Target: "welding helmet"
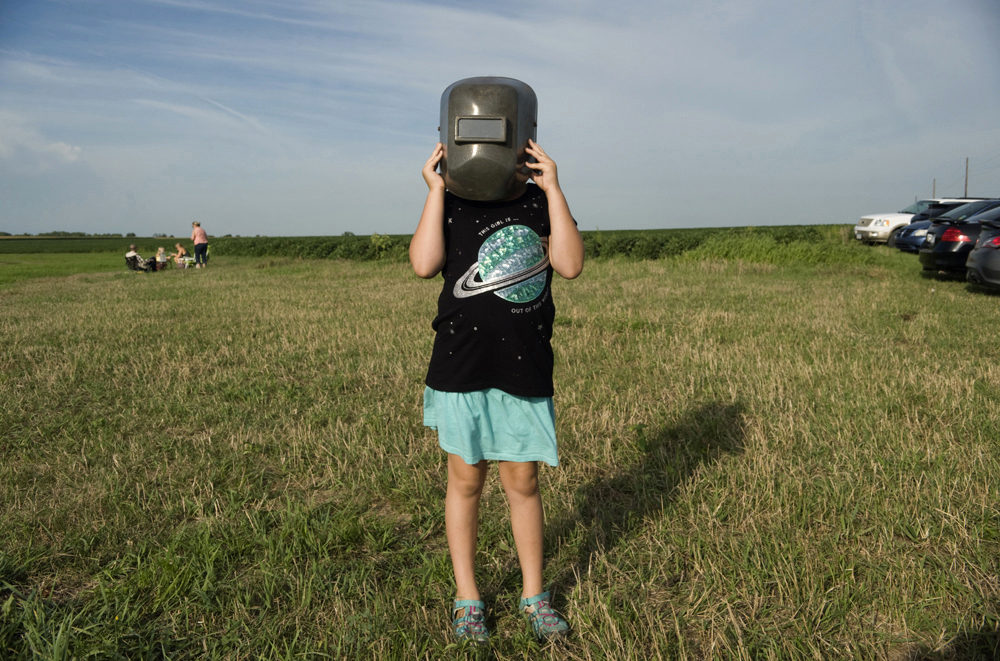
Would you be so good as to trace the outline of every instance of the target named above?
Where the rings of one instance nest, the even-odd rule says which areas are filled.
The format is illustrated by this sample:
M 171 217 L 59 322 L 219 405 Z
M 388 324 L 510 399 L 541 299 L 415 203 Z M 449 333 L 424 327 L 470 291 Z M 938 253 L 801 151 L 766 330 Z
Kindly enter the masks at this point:
M 536 139 L 537 99 L 530 86 L 515 79 L 500 77 L 475 77 L 461 80 L 450 85 L 442 95 L 440 113 L 440 141 L 445 148 L 440 167 L 447 189 L 461 198 L 480 201 L 502 200 L 515 194 L 527 181 L 529 170 L 524 165 L 529 156 L 525 150 L 529 139 Z

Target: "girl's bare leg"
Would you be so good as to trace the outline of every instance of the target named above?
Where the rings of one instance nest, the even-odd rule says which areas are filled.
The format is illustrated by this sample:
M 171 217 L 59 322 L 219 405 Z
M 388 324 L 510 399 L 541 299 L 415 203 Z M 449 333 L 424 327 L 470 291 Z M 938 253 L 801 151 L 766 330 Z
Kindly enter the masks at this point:
M 544 517 L 538 482 L 537 462 L 512 462 L 500 461 L 499 466 L 500 478 L 510 504 L 512 530 L 517 550 L 522 573 L 523 584 L 522 597 L 532 597 L 542 592 L 543 536 Z
M 466 464 L 462 458 L 453 454 L 448 454 L 448 476 L 445 515 L 447 538 L 455 576 L 457 591 L 456 599 L 465 599 L 479 600 L 480 596 L 475 578 L 475 557 L 477 544 L 479 504 L 489 464 L 484 460 L 473 466 Z

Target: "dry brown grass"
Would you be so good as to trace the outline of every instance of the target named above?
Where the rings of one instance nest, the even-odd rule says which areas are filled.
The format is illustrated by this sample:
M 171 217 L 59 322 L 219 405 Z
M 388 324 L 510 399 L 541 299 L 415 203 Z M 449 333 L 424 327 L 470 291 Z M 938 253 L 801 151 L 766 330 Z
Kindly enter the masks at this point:
M 998 351 L 990 341 L 999 299 L 970 293 L 960 282 L 923 280 L 902 254 L 887 266 L 784 267 L 723 261 L 593 262 L 579 281 L 556 283 L 557 419 L 563 467 L 543 470 L 549 553 L 546 574 L 576 633 L 560 650 L 537 651 L 514 610 L 520 581 L 502 493 L 493 477 L 484 496 L 480 582 L 495 612 L 494 658 L 830 659 L 985 658 L 998 642 L 1000 567 Z M 27 281 L 5 290 L 0 298 L 0 586 L 0 644 L 11 659 L 56 648 L 61 625 L 73 653 L 133 657 L 157 648 L 168 658 L 291 658 L 321 652 L 336 658 L 448 658 L 446 604 L 452 590 L 443 534 L 444 465 L 434 436 L 420 424 L 421 391 L 438 283 L 419 281 L 405 264 L 314 262 L 277 259 L 215 261 L 209 270 L 139 276 L 104 274 Z

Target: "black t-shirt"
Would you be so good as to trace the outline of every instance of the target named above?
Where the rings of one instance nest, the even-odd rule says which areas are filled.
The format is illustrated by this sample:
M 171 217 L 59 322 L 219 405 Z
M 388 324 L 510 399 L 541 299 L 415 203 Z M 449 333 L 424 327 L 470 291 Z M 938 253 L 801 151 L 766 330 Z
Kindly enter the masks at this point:
M 427 386 L 439 391 L 466 392 L 495 388 L 520 397 L 552 397 L 553 354 L 550 342 L 555 311 L 550 290 L 552 269 L 548 262 L 549 218 L 546 194 L 534 184 L 528 184 L 526 193 L 514 201 L 479 202 L 462 199 L 446 191 L 444 206 L 444 229 L 446 260 L 443 270 L 444 284 L 432 326 L 437 333 L 426 381 Z

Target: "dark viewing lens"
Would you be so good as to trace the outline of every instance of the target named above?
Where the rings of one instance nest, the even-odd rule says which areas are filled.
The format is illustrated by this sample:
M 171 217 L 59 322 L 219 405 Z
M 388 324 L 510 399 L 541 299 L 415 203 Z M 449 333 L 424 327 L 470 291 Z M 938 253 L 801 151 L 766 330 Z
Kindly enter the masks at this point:
M 480 119 L 462 118 L 458 120 L 457 138 L 467 140 L 502 140 L 504 137 L 504 120 L 500 118 Z

